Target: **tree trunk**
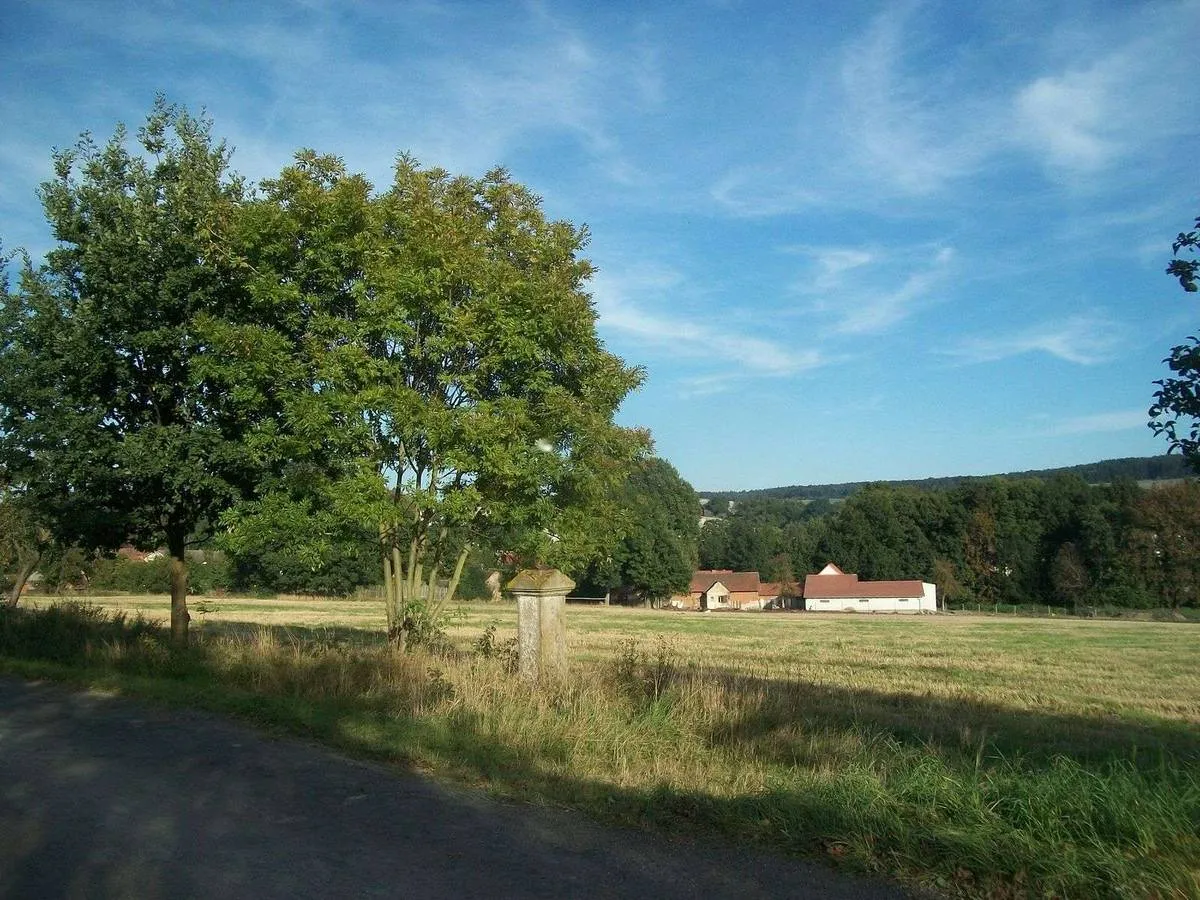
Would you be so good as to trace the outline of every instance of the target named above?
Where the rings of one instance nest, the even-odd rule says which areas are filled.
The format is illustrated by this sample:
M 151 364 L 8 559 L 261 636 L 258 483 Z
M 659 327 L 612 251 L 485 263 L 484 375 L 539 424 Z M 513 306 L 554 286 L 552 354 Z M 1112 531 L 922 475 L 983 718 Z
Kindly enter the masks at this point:
M 28 579 L 35 569 L 40 559 L 40 551 L 20 562 L 18 570 L 15 576 L 13 585 L 7 597 L 7 605 L 14 608 L 18 605 L 22 592 Z
M 380 533 L 382 552 L 384 598 L 387 628 L 389 635 L 395 624 L 395 614 L 398 605 L 395 598 L 396 582 L 392 564 L 392 550 L 390 546 L 390 539 L 385 525 L 380 525 Z
M 168 540 L 168 548 L 170 555 L 169 569 L 171 592 L 171 633 L 172 643 L 178 647 L 187 647 L 189 642 L 189 624 L 190 618 L 187 608 L 187 598 L 188 580 L 185 553 L 185 537 L 181 535 L 169 535 Z

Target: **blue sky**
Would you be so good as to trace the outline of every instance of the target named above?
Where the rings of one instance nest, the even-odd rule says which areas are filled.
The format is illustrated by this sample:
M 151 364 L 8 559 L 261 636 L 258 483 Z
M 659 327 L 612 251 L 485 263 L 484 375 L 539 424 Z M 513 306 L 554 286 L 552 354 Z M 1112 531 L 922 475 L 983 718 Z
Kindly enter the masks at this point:
M 1200 2 L 982 2 L 704 3 L 361 3 L 7 2 L 0 9 L 0 237 L 40 255 L 49 244 L 34 188 L 50 175 L 49 152 L 88 130 L 105 139 L 119 120 L 137 127 L 158 91 L 194 110 L 204 106 L 235 150 L 234 167 L 255 180 L 276 173 L 300 146 L 334 153 L 384 187 L 396 152 L 409 150 L 425 164 L 476 175 L 499 163 L 543 197 L 548 215 L 590 225 L 600 332 L 611 350 L 648 370 L 646 384 L 621 408 L 620 421 L 651 428 L 659 452 L 700 489 L 992 473 L 1162 452 L 1144 415 L 1167 350 L 1196 328 L 1196 301 L 1163 274 L 1173 237 L 1200 213 L 1196 158 L 1200 85 L 1194 77 Z

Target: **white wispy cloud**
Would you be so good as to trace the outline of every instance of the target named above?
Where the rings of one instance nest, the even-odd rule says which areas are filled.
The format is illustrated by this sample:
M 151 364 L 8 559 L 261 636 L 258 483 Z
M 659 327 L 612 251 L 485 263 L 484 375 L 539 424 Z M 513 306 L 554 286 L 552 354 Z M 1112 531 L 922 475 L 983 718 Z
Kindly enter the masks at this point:
M 686 292 L 685 278 L 675 270 L 643 266 L 618 276 L 601 271 L 593 281 L 592 290 L 601 329 L 614 331 L 645 345 L 659 348 L 678 358 L 684 358 L 699 366 L 722 370 L 693 380 L 692 388 L 703 389 L 726 384 L 731 375 L 786 376 L 817 368 L 826 362 L 820 351 L 810 347 L 793 347 L 777 341 L 738 331 L 728 321 L 704 320 L 659 312 L 650 305 L 668 305 L 672 294 Z
M 254 176 L 276 172 L 300 145 L 345 154 L 352 168 L 363 168 L 378 178 L 386 174 L 397 151 L 412 151 L 421 159 L 457 171 L 477 173 L 510 159 L 549 137 L 573 143 L 601 177 L 623 185 L 641 184 L 646 177 L 618 134 L 621 117 L 661 102 L 660 74 L 653 44 L 635 31 L 606 35 L 602 44 L 547 5 L 530 2 L 501 17 L 451 4 L 421 3 L 358 8 L 352 17 L 324 5 L 247 7 L 239 13 L 198 10 L 183 23 L 171 4 L 146 3 L 122 13 L 81 4 L 54 2 L 46 6 L 67 31 L 87 33 L 96 42 L 151 56 L 164 52 L 180 59 L 206 57 L 210 68 L 177 84 L 159 83 L 177 101 L 194 92 L 221 110 L 219 133 L 237 135 L 241 160 L 278 159 L 275 167 Z M 406 49 L 391 57 L 381 56 L 380 48 L 389 44 Z M 210 95 L 221 81 L 229 82 L 216 99 Z M 355 134 L 354 147 L 345 147 L 344 134 Z M 491 19 L 497 33 L 486 33 Z
M 1065 62 L 1043 68 L 1018 89 L 1013 100 L 1011 135 L 1017 144 L 1037 156 L 1050 170 L 1060 175 L 1087 176 L 1135 156 L 1171 137 L 1194 133 L 1194 117 L 1182 112 L 1194 99 L 1192 64 L 1196 40 L 1200 35 L 1200 3 L 1186 2 L 1139 8 L 1128 20 L 1128 28 L 1115 38 L 1083 29 L 1084 39 L 1078 39 L 1079 26 L 1073 27 L 1075 47 Z
M 913 26 L 915 4 L 904 4 L 882 11 L 869 25 L 864 35 L 846 48 L 840 70 L 846 143 L 856 167 L 903 194 L 926 194 L 976 169 L 993 144 L 994 119 L 986 114 L 992 101 L 982 96 L 971 96 L 946 80 L 947 72 L 918 75 L 909 61 L 921 44 L 919 29 Z
M 1050 436 L 1063 436 L 1121 431 L 1147 428 L 1148 412 L 1144 409 L 1137 409 L 1113 411 L 1070 417 L 1055 422 L 1044 432 Z
M 938 302 L 941 289 L 951 273 L 955 257 L 953 248 L 942 245 L 914 247 L 792 247 L 787 250 L 809 257 L 811 265 L 793 286 L 798 294 L 812 298 L 805 310 L 832 317 L 831 333 L 843 335 L 858 335 L 882 332 L 898 324 L 921 309 Z
M 719 177 L 709 190 L 710 196 L 726 211 L 736 216 L 751 217 L 765 217 L 792 213 L 800 209 L 827 204 L 829 200 L 825 191 L 799 186 L 795 183 L 801 180 L 791 164 L 780 163 L 773 165 L 744 165 L 733 168 Z
M 989 172 L 1017 164 L 1072 183 L 1159 149 L 1166 141 L 1194 132 L 1194 117 L 1184 112 L 1200 99 L 1194 86 L 1193 49 L 1200 32 L 1200 2 L 1191 1 L 1153 6 L 1138 3 L 1097 23 L 1073 15 L 1054 22 L 1045 10 L 1030 16 L 1031 34 L 1003 45 L 983 43 L 966 54 L 937 43 L 939 18 L 927 3 L 900 3 L 884 8 L 841 48 L 827 71 L 815 70 L 797 94 L 790 139 L 722 172 L 711 182 L 710 195 L 723 209 L 738 216 L 773 216 L 815 207 L 868 208 L 956 195 L 953 189 Z
M 1043 150 L 1051 163 L 1069 168 L 1091 170 L 1101 168 L 1116 152 L 1116 142 L 1106 134 L 1111 118 L 1108 85 L 1093 72 L 1089 73 L 1068 73 L 1064 75 L 1040 77 L 1023 89 L 1016 98 L 1016 117 L 1024 129 L 1027 141 Z
M 1121 343 L 1118 324 L 1107 318 L 1088 316 L 1075 316 L 1060 322 L 1042 323 L 1014 334 L 964 338 L 957 346 L 938 351 L 966 363 L 992 362 L 1032 353 L 1043 353 L 1067 362 L 1083 365 L 1094 365 L 1109 361 Z

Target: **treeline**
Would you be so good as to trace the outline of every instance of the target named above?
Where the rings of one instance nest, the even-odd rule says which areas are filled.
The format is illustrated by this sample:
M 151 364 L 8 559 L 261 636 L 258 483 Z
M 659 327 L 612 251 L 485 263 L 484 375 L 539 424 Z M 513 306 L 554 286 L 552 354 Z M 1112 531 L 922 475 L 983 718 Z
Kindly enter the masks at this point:
M 867 485 L 843 502 L 771 499 L 740 501 L 727 519 L 709 522 L 701 531 L 699 554 L 701 567 L 759 571 L 768 581 L 800 579 L 831 561 L 865 579 L 921 579 L 937 583 L 940 597 L 955 603 L 1049 604 L 1070 606 L 1161 607 L 1196 606 L 1200 569 L 1200 484 L 1188 479 L 1144 489 L 1129 479 L 1093 486 L 1075 474 L 1045 479 L 992 479 L 968 481 L 947 490 L 933 491 L 888 484 Z
M 956 476 L 883 482 L 891 486 L 933 490 L 951 489 L 967 483 L 985 481 L 991 478 L 1025 479 L 1036 478 L 1046 479 L 1061 476 L 1075 476 L 1090 484 L 1104 484 L 1122 480 L 1145 481 L 1180 479 L 1191 474 L 1184 457 L 1177 455 L 1112 459 L 1064 468 L 1024 471 L 992 476 Z M 704 496 L 723 505 L 728 501 L 771 499 L 844 499 L 875 482 L 850 482 L 846 483 L 811 485 L 795 485 L 756 490 L 705 492 Z

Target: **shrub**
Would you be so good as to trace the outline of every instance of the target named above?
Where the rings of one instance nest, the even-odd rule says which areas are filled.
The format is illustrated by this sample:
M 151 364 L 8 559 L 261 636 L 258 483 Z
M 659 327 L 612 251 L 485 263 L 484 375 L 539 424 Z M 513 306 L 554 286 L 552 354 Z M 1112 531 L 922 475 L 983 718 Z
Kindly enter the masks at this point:
M 83 664 L 98 652 L 116 650 L 122 652 L 141 644 L 143 654 L 149 643 L 162 643 L 161 627 L 139 615 L 131 620 L 122 613 L 109 613 L 102 608 L 78 601 L 66 601 L 53 604 L 45 610 L 30 610 L 22 608 L 0 608 L 0 655 L 68 664 Z

